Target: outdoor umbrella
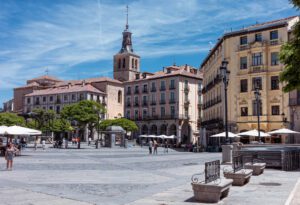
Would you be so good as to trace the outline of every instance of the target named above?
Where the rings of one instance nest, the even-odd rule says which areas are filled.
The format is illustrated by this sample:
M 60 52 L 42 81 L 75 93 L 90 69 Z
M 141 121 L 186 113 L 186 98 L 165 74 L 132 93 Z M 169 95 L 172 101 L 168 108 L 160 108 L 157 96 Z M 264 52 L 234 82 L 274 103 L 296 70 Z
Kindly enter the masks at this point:
M 11 126 L 7 128 L 4 134 L 11 135 L 41 135 L 42 133 L 41 131 L 32 129 L 19 126 Z
M 236 135 L 243 136 L 253 136 L 257 137 L 259 136 L 258 132 L 259 131 L 255 129 L 253 130 L 252 130 L 244 132 L 238 134 Z M 263 133 L 265 132 L 260 131 L 260 137 L 266 137 L 271 136 L 267 133 Z
M 147 135 L 140 135 L 139 137 L 143 138 L 147 138 L 149 136 Z
M 7 126 L 0 126 L 0 135 L 4 135 L 8 128 Z
M 226 137 L 226 133 L 224 132 L 210 136 L 211 137 Z M 239 137 L 241 137 L 231 132 L 228 132 L 228 137 L 230 138 Z
M 267 133 L 272 135 L 275 134 L 273 135 L 278 134 L 282 134 L 280 135 L 289 134 L 300 134 L 300 132 L 298 132 L 285 128 L 281 128 L 283 129 L 280 129 L 269 132 Z

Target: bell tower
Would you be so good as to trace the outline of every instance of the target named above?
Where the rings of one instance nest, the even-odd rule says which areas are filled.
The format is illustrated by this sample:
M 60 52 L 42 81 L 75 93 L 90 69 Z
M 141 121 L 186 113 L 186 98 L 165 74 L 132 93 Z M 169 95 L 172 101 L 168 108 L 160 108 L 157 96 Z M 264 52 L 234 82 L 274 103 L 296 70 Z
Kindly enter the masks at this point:
M 114 79 L 116 79 L 123 82 L 135 79 L 136 74 L 140 72 L 140 56 L 134 53 L 132 45 L 132 34 L 129 30 L 128 19 L 128 6 L 127 4 L 126 20 L 126 24 L 125 29 L 122 34 L 123 34 L 122 46 L 120 51 L 116 54 L 115 54 L 113 58 L 114 64 Z

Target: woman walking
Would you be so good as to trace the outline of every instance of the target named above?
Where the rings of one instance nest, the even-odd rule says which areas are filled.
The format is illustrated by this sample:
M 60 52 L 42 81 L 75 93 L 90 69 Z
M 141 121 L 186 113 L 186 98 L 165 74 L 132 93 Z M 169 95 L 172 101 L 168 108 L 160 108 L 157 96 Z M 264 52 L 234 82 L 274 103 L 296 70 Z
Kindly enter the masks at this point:
M 158 144 L 156 140 L 154 140 L 154 150 L 153 154 L 156 154 L 157 156 L 157 152 Z
M 18 150 L 12 143 L 9 143 L 5 153 L 5 158 L 7 161 L 7 170 L 10 170 L 11 172 L 13 164 L 13 160 L 14 156 Z

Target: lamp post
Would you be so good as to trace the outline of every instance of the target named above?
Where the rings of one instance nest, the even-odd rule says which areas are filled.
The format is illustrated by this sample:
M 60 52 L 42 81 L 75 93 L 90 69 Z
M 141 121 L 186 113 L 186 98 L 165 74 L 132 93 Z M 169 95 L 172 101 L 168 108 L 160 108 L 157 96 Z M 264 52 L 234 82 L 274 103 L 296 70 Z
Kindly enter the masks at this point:
M 258 131 L 259 143 L 261 143 L 260 128 L 260 99 L 261 93 L 259 91 L 259 86 L 257 85 L 256 84 L 254 93 L 255 95 L 256 103 L 257 109 L 256 107 L 257 112 L 255 113 L 257 113 L 257 117 Z
M 221 75 L 224 85 L 225 101 L 225 135 L 226 133 L 225 138 L 226 144 L 229 144 L 228 129 L 228 111 L 227 94 L 227 90 L 229 79 L 230 70 L 229 72 L 227 69 L 228 61 L 224 60 L 223 59 L 220 69 Z

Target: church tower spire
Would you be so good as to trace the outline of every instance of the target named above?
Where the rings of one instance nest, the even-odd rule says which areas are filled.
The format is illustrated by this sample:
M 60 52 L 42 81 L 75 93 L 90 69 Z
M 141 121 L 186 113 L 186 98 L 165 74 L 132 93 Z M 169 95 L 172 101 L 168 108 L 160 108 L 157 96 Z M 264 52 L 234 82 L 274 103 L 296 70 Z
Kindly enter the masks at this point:
M 132 43 L 132 34 L 129 30 L 128 15 L 129 17 L 129 8 L 127 4 L 126 9 L 126 22 L 125 29 L 122 33 L 123 37 L 122 41 L 122 45 L 120 51 L 115 55 L 114 56 L 114 78 L 121 81 L 126 81 L 135 79 L 135 75 L 140 72 L 140 56 L 134 53 Z

